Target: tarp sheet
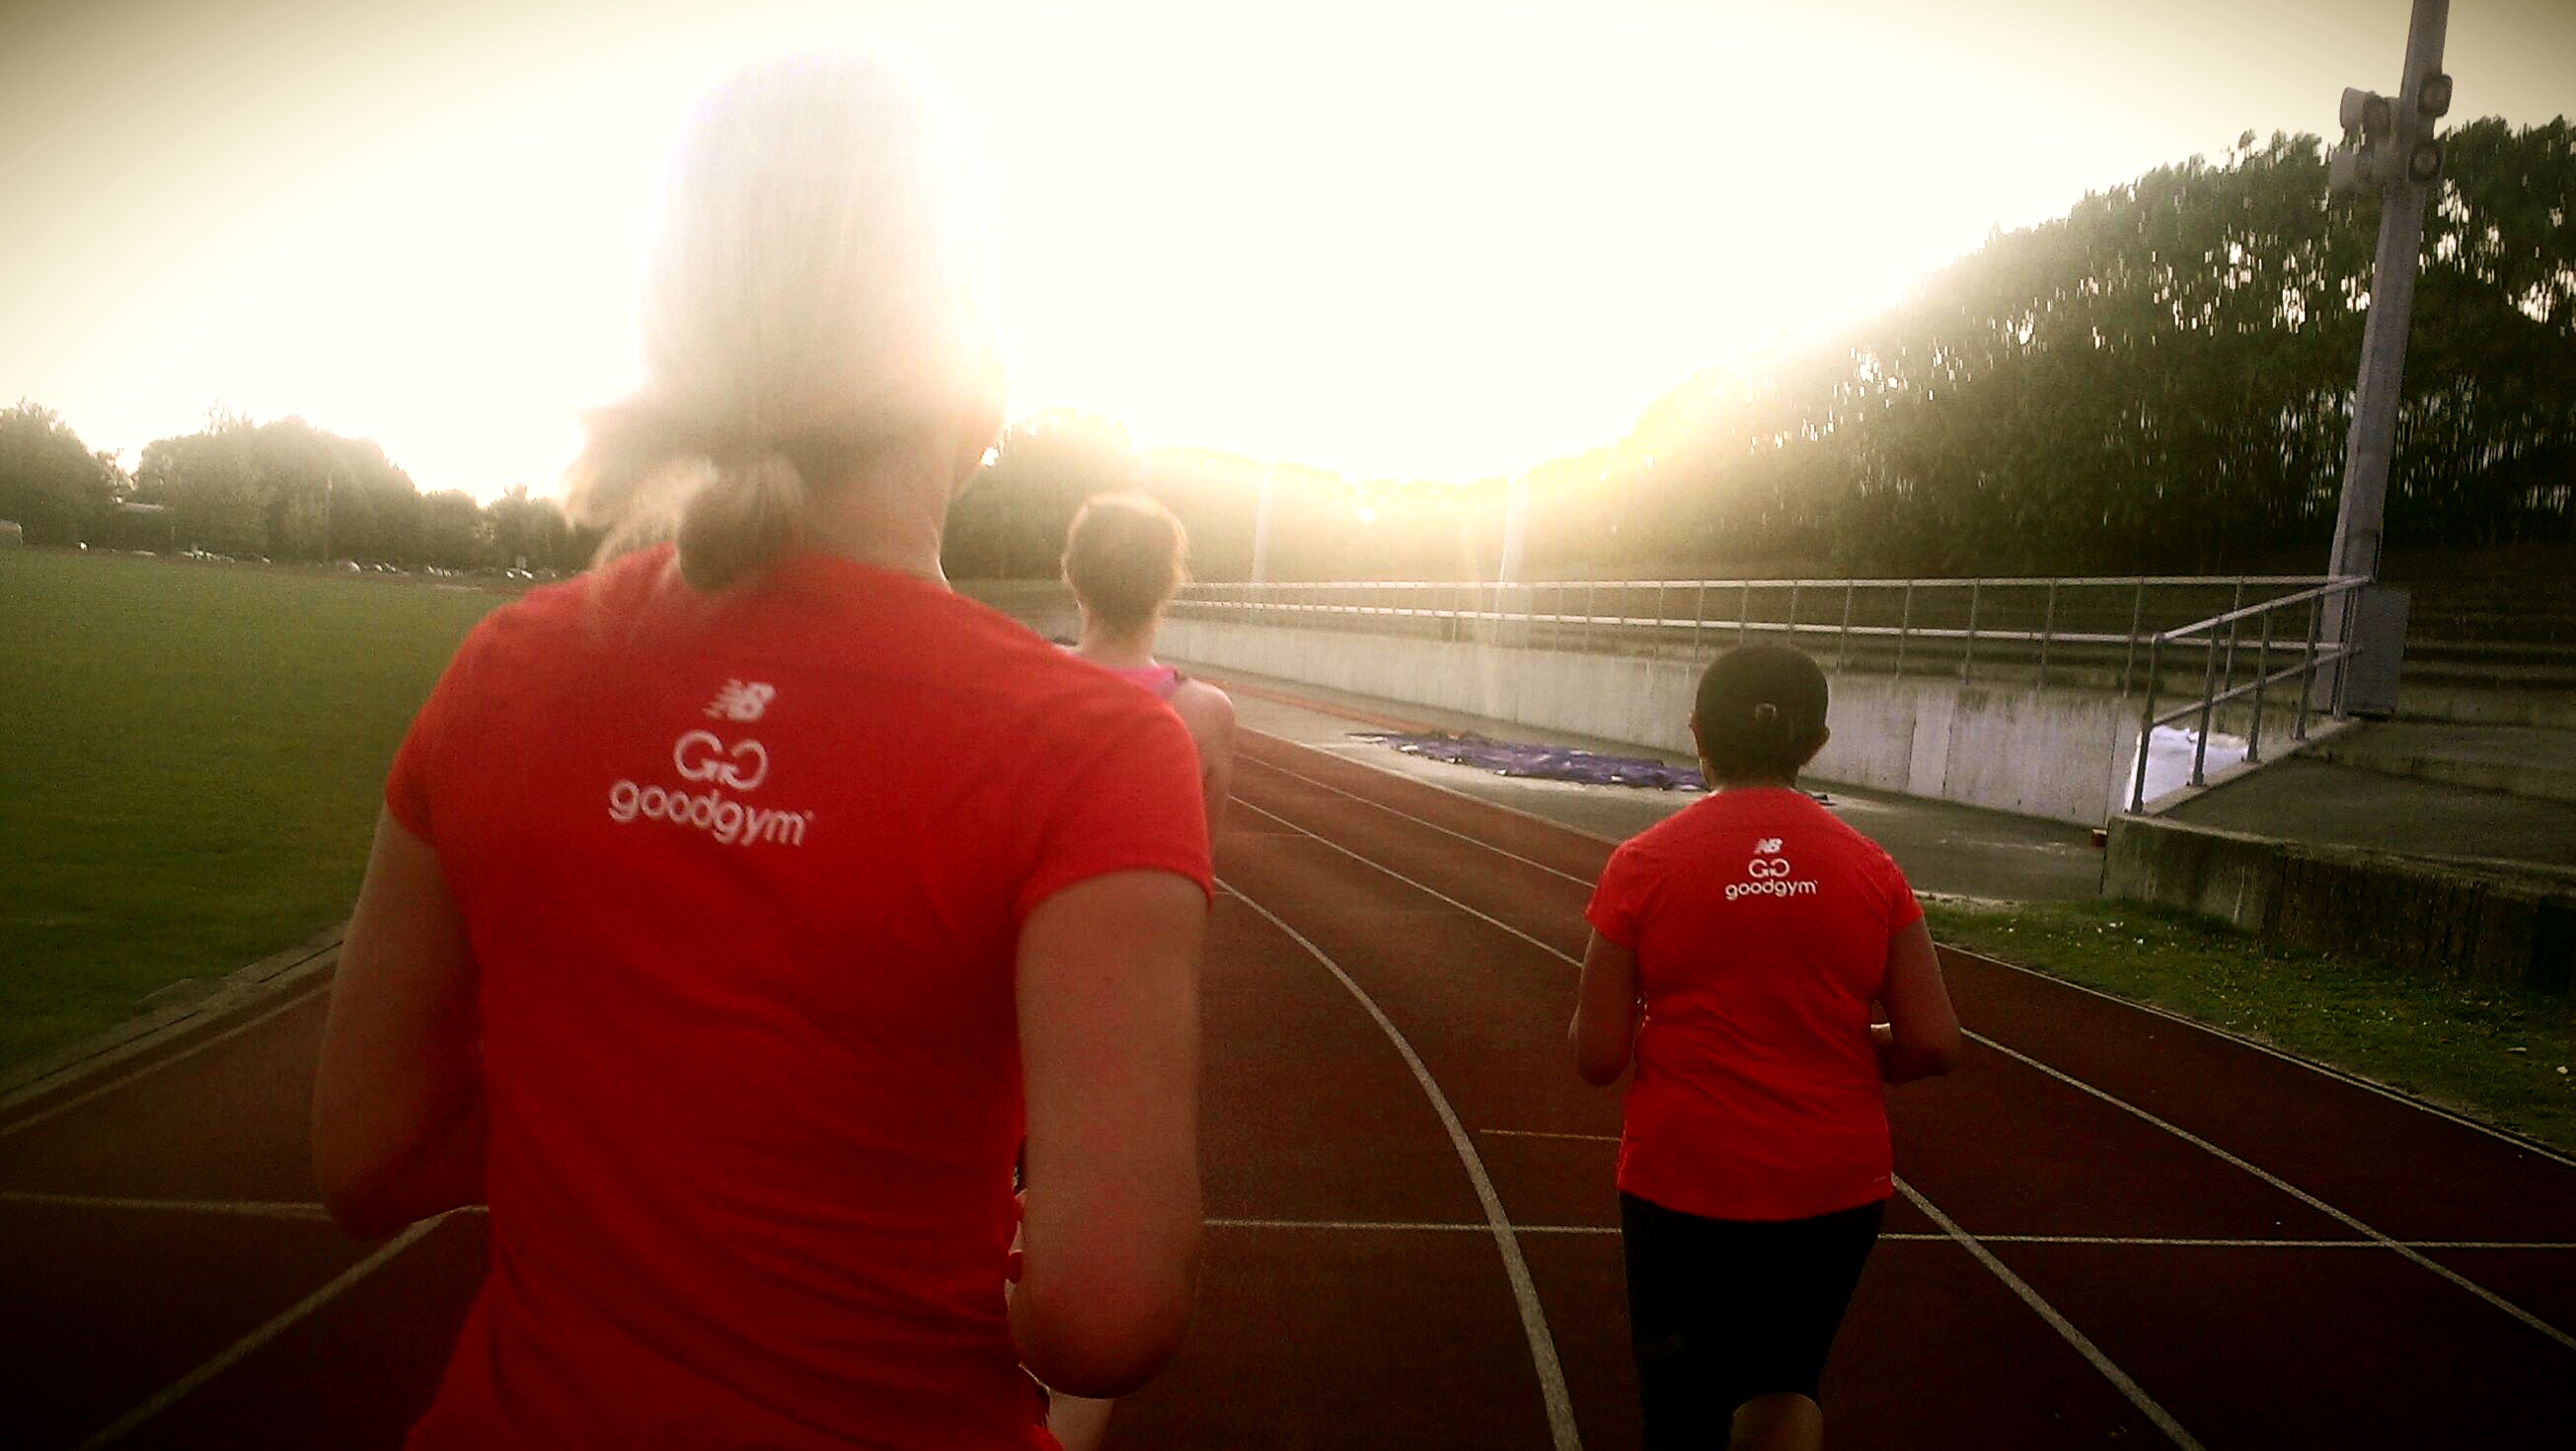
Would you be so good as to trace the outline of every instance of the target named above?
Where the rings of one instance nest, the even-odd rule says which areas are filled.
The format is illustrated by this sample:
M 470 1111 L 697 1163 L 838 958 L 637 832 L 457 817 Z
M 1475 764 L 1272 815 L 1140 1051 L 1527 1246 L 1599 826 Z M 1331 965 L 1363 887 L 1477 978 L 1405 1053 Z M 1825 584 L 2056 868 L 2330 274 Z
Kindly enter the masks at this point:
M 1611 755 L 1543 744 L 1499 741 L 1473 734 L 1409 734 L 1389 732 L 1355 732 L 1351 735 L 1412 755 L 1485 770 L 1505 776 L 1695 792 L 1705 790 L 1700 774 L 1694 769 L 1675 767 L 1653 759 Z

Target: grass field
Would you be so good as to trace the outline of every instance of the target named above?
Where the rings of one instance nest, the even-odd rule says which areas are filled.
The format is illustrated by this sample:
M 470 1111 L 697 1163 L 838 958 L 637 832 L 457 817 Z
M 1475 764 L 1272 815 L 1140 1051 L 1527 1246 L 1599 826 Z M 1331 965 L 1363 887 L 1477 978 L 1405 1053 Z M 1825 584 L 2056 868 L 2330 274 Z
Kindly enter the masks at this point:
M 225 974 L 345 917 L 354 894 L 378 807 L 382 777 L 409 719 L 466 629 L 505 597 L 488 591 L 328 573 L 18 549 L 0 552 L 0 819 L 0 1070 L 46 1053 L 133 1016 L 149 993 L 184 979 Z

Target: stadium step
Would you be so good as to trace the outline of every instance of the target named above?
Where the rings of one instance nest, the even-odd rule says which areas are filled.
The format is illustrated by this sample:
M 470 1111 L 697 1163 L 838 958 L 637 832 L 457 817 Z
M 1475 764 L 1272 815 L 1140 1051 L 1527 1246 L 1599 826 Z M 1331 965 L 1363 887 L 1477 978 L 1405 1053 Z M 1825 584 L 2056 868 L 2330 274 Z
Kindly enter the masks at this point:
M 2308 750 L 2309 758 L 2389 775 L 2415 778 L 2544 800 L 2576 803 L 2576 730 L 2510 725 L 2466 725 L 2397 721 L 2360 725 Z

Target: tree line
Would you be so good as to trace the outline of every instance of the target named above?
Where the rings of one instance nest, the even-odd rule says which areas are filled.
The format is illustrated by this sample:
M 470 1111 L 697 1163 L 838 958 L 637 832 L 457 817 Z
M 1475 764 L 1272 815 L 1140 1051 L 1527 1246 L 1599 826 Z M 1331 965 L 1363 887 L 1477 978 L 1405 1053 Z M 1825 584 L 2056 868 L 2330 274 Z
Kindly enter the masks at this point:
M 2247 134 L 2216 164 L 2199 156 L 2082 200 L 2062 219 L 2004 234 L 1926 279 L 1899 307 L 1756 373 L 1708 373 L 1655 400 L 1625 439 L 1530 470 L 1527 577 L 1618 578 L 2321 569 L 2335 516 L 2379 217 L 2377 202 L 2329 203 L 2319 137 Z M 2454 128 L 2424 239 L 2386 522 L 2391 551 L 2576 540 L 2576 132 L 2564 119 L 2518 131 L 2493 118 Z M 1096 488 L 1148 486 L 1190 524 L 1201 578 L 1245 578 L 1261 463 L 1224 454 L 1159 452 L 1139 459 L 1107 419 L 1059 413 L 1014 427 L 978 494 L 963 500 L 949 546 L 952 574 L 1044 575 L 1075 503 Z M 1353 483 L 1310 471 L 1273 468 L 1272 578 L 1492 578 L 1508 481 Z
M 1611 578 L 2321 569 L 2336 509 L 2378 219 L 2377 202 L 2329 203 L 2318 137 L 2245 135 L 2217 164 L 2197 157 L 2080 201 L 2064 218 L 2004 234 L 1926 279 L 1899 307 L 1759 371 L 1703 374 L 1653 402 L 1626 438 L 1529 470 L 1526 577 Z M 2424 243 L 2386 519 L 2392 557 L 2414 548 L 2576 541 L 2576 131 L 2564 119 L 2518 131 L 2493 118 L 2453 128 Z M 152 442 L 129 475 L 36 404 L 0 414 L 0 511 L 42 544 L 142 533 L 235 555 L 578 568 L 596 544 L 522 487 L 483 507 L 461 491 L 423 495 L 379 447 L 287 419 L 260 425 L 218 410 L 197 433 Z M 1272 579 L 1493 578 L 1510 481 L 1363 481 L 1213 450 L 1137 450 L 1114 420 L 1063 410 L 1017 421 L 952 516 L 945 562 L 958 579 L 1050 576 L 1072 511 L 1093 491 L 1145 487 L 1188 523 L 1200 578 L 1248 578 L 1263 481 L 1274 499 L 1265 561 Z M 157 524 L 128 519 L 125 503 L 162 506 Z
M 570 527 L 558 505 L 518 484 L 485 505 L 461 489 L 423 493 L 376 443 L 332 434 L 294 416 L 261 424 L 217 407 L 198 432 L 151 441 L 130 473 L 110 453 L 89 451 L 57 413 L 23 400 L 0 416 L 0 516 L 21 523 L 29 544 L 95 544 L 126 548 L 195 548 L 236 557 L 308 561 L 355 560 L 413 566 L 579 569 L 597 546 L 597 535 Z

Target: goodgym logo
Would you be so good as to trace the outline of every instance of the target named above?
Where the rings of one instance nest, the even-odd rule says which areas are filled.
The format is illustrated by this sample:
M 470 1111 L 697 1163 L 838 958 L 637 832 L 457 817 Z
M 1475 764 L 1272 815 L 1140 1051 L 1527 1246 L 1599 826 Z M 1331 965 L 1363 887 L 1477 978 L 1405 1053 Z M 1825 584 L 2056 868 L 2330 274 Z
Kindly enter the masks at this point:
M 1782 838 L 1762 838 L 1755 843 L 1754 855 L 1745 868 L 1748 880 L 1728 885 L 1724 894 L 1729 902 L 1752 896 L 1792 897 L 1817 895 L 1819 884 L 1812 880 L 1788 880 L 1794 869 L 1782 852 L 1784 843 Z
M 766 746 L 756 740 L 727 741 L 713 730 L 698 728 L 681 733 L 671 751 L 672 768 L 683 783 L 703 783 L 706 789 L 694 791 L 688 786 L 643 785 L 630 778 L 614 782 L 608 792 L 608 815 L 620 826 L 643 818 L 705 831 L 721 844 L 749 846 L 764 843 L 801 847 L 815 812 L 753 806 L 725 793 L 754 791 L 766 781 L 772 764 Z M 703 713 L 712 718 L 757 719 L 777 693 L 769 683 L 730 681 Z

